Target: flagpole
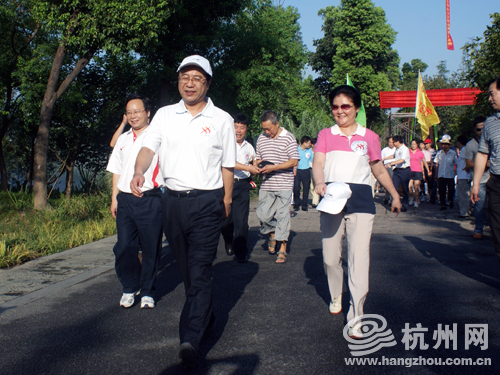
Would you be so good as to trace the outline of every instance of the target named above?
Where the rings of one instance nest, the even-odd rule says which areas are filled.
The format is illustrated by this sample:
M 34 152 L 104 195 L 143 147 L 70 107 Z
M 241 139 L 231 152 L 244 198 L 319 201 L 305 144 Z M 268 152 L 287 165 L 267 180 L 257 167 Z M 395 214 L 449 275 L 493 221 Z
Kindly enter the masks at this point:
M 416 132 L 416 128 L 415 130 L 417 118 L 417 112 L 418 108 L 417 107 L 418 103 L 418 99 L 420 87 L 419 88 L 420 74 L 420 69 L 418 72 L 417 84 L 415 108 L 413 122 L 413 132 L 417 133 Z

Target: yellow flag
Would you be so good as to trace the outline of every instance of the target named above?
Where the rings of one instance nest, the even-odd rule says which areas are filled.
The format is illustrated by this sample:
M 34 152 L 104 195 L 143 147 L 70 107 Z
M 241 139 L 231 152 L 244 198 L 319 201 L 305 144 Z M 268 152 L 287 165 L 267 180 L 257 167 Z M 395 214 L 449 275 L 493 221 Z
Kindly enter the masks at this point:
M 429 131 L 429 127 L 436 124 L 439 124 L 440 122 L 439 118 L 432 104 L 428 98 L 423 84 L 422 78 L 419 70 L 419 75 L 417 96 L 416 113 L 416 117 L 421 126 L 422 134 L 422 138 L 425 139 L 428 137 Z

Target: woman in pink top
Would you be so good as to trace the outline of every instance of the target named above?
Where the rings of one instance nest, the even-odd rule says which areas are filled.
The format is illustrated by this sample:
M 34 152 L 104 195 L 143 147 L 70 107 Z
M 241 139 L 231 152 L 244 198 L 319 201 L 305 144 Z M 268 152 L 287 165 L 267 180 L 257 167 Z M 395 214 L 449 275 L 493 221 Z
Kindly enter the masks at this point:
M 411 143 L 410 156 L 410 162 L 411 178 L 409 184 L 410 195 L 413 190 L 414 207 L 418 207 L 419 202 L 420 190 L 420 184 L 422 180 L 425 180 L 425 177 L 423 173 L 423 167 L 427 168 L 427 172 L 429 172 L 427 164 L 425 161 L 425 157 L 423 153 L 419 150 L 417 141 L 412 139 Z

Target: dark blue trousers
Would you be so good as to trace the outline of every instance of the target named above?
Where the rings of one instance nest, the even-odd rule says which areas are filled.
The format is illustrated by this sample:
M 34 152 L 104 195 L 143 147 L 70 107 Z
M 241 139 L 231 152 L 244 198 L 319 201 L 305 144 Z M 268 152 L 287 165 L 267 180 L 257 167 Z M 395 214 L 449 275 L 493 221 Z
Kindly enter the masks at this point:
M 223 221 L 222 233 L 225 243 L 233 245 L 234 252 L 237 259 L 242 259 L 246 257 L 248 253 L 247 243 L 248 237 L 248 227 L 249 205 L 251 185 L 250 184 L 251 178 L 240 180 L 234 182 L 232 198 L 232 207 L 230 215 Z
M 303 208 L 307 208 L 308 204 L 308 199 L 310 187 L 311 179 L 311 169 L 297 169 L 297 173 L 294 179 L 294 187 L 293 191 L 294 197 L 294 206 L 300 206 Z M 300 186 L 302 183 L 302 202 L 300 199 Z
M 409 183 L 411 176 L 411 171 L 409 167 L 404 169 L 398 168 L 393 169 L 393 183 L 397 191 L 402 184 L 403 194 L 402 206 L 408 207 L 409 199 Z
M 118 278 L 122 285 L 124 293 L 132 293 L 141 290 L 141 296 L 149 296 L 154 297 L 155 291 L 155 283 L 161 251 L 162 237 L 162 218 L 161 189 L 156 189 L 151 192 L 146 192 L 144 197 L 139 198 L 127 193 L 120 192 L 117 196 L 118 203 L 116 220 L 117 232 L 117 242 L 113 249 L 115 256 L 115 268 Z M 138 257 L 138 250 L 142 250 L 142 267 Z
M 209 191 L 198 191 L 188 196 L 168 190 L 162 196 L 164 214 L 164 230 L 170 246 L 179 265 L 184 284 L 186 299 L 181 316 L 179 327 L 180 343 L 190 342 L 197 349 L 210 321 L 212 314 L 212 264 L 215 258 L 221 231 L 223 210 L 223 189 Z

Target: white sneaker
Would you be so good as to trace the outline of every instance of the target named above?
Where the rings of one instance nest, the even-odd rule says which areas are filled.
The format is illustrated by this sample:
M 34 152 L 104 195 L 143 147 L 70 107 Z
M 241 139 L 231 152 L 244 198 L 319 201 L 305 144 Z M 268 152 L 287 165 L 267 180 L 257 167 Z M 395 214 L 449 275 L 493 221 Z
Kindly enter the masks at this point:
M 126 308 L 132 307 L 135 301 L 135 296 L 139 294 L 139 292 L 134 292 L 136 293 L 123 293 L 122 297 L 120 301 L 120 306 Z
M 342 300 L 342 294 L 341 294 L 335 298 L 330 302 L 329 307 L 329 312 L 332 314 L 338 314 L 341 312 L 342 308 L 341 302 Z
M 413 206 L 415 207 L 413 208 L 418 208 L 418 202 L 414 202 Z
M 363 337 L 362 326 L 361 322 L 358 322 L 351 327 L 349 327 L 348 332 L 349 337 L 355 339 L 362 339 Z
M 141 309 L 151 309 L 155 307 L 155 302 L 153 298 L 148 296 L 145 296 L 141 298 Z
M 409 205 L 412 205 L 414 202 L 412 198 L 409 198 Z

